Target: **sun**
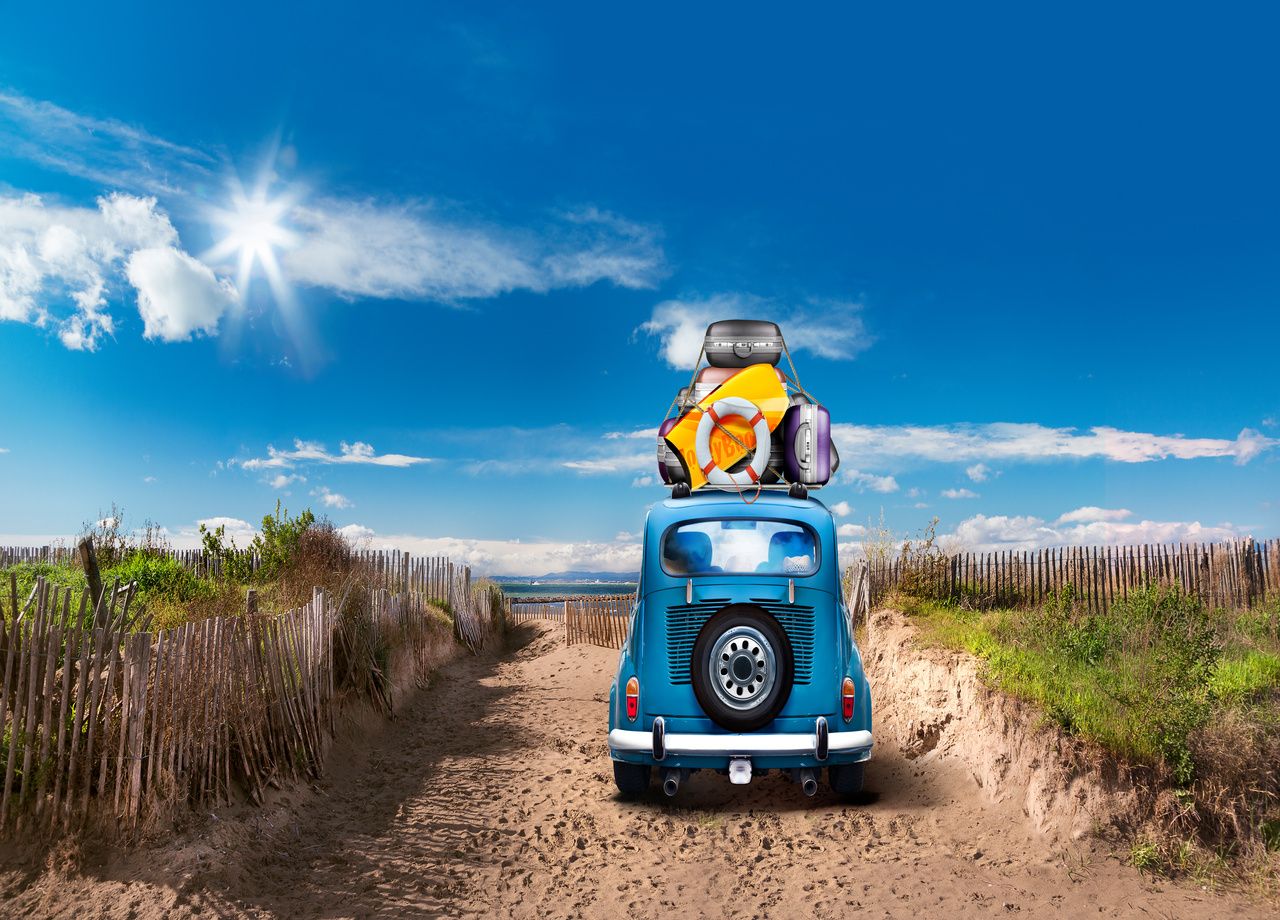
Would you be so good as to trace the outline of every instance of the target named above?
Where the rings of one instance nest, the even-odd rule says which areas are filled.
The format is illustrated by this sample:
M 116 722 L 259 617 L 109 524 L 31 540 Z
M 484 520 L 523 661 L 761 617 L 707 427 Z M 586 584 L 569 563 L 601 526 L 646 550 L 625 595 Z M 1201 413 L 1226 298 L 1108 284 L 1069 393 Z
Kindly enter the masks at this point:
M 221 261 L 235 257 L 237 264 L 237 285 L 242 293 L 246 290 L 256 267 L 260 267 L 278 301 L 287 292 L 277 253 L 296 245 L 296 235 L 287 227 L 286 218 L 294 203 L 290 195 L 269 196 L 266 184 L 262 182 L 251 194 L 235 183 L 226 207 L 211 209 L 210 221 L 223 232 L 222 238 L 208 251 L 207 258 L 213 261 Z
M 206 215 L 217 242 L 204 254 L 205 261 L 222 266 L 236 265 L 236 286 L 240 294 L 240 310 L 245 310 L 249 300 L 250 286 L 256 275 L 264 277 L 270 290 L 270 296 L 296 354 L 303 357 L 315 350 L 315 343 L 304 315 L 283 270 L 281 256 L 300 245 L 302 239 L 289 225 L 289 219 L 304 194 L 300 186 L 281 187 L 275 182 L 273 170 L 265 169 L 252 191 L 248 193 L 237 178 L 232 178 L 225 205 L 208 208 Z

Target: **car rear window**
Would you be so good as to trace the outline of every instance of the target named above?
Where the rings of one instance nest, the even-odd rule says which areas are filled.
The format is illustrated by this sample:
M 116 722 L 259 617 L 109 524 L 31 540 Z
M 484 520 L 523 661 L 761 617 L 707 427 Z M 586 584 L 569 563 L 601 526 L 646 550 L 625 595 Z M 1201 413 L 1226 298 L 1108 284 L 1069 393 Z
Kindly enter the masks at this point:
M 794 576 L 811 576 L 817 569 L 817 539 L 813 531 L 804 525 L 778 520 L 732 518 L 691 522 L 671 528 L 662 539 L 662 565 L 668 574 L 679 576 L 716 573 L 743 574 L 749 573 Z

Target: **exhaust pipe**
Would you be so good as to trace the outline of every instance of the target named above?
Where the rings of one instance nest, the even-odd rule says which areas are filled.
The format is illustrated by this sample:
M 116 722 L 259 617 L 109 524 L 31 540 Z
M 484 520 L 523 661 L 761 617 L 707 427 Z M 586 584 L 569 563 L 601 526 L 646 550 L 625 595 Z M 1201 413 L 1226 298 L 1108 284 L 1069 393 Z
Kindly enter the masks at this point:
M 677 794 L 681 781 L 681 771 L 677 769 L 670 769 L 666 771 L 663 782 L 663 790 L 666 796 L 672 797 Z
M 812 797 L 816 794 L 818 787 L 817 777 L 815 771 L 809 768 L 799 770 L 798 778 L 803 792 L 806 797 Z

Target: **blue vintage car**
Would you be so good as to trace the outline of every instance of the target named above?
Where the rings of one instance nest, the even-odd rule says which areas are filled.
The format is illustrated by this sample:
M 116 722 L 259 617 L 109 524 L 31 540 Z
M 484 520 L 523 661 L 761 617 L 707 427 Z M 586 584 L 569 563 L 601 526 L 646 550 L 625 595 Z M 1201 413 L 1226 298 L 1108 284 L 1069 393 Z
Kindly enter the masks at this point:
M 666 499 L 649 512 L 645 529 L 642 568 L 635 607 L 610 694 L 608 742 L 617 786 L 626 797 L 644 793 L 657 767 L 666 793 L 673 796 L 692 770 L 713 769 L 740 785 L 769 770 L 784 770 L 813 796 L 823 766 L 833 791 L 848 797 L 862 790 L 864 766 L 872 751 L 871 699 L 841 586 L 834 522 L 828 509 L 818 499 L 765 491 L 750 505 L 734 492 L 701 490 L 688 497 Z

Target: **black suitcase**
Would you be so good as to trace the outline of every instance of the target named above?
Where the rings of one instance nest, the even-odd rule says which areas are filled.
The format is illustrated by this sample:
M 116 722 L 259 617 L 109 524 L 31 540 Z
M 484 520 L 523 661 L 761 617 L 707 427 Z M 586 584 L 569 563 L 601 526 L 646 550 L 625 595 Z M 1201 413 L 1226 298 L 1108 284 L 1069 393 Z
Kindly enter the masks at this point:
M 688 474 L 677 452 L 671 449 L 667 443 L 665 437 L 680 421 L 680 416 L 665 419 L 658 431 L 657 442 L 657 464 L 660 477 L 664 484 L 674 484 L 688 481 Z
M 713 323 L 707 327 L 704 343 L 706 357 L 711 366 L 726 368 L 742 368 L 757 364 L 777 365 L 783 353 L 783 338 L 779 327 L 772 322 L 747 320 L 726 320 Z

